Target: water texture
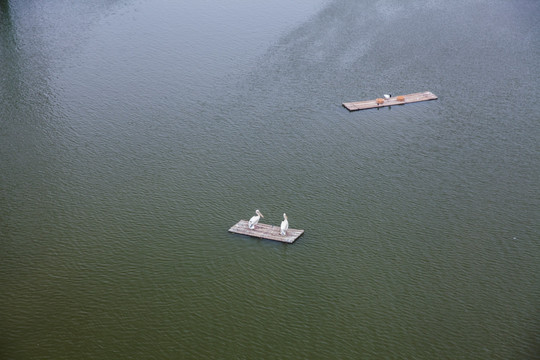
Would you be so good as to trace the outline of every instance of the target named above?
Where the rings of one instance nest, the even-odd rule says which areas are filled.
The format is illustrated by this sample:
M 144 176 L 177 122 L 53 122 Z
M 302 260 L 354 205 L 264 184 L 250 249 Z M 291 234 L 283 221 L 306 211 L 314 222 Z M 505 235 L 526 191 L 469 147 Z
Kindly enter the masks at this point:
M 540 4 L 536 1 L 356 1 L 187 1 L 107 0 L 78 3 L 62 0 L 28 1 L 0 1 L 0 359 L 530 359 L 540 356 L 540 244 L 540 197 L 539 104 L 535 99 L 540 77 Z M 278 225 L 286 211 L 291 227 L 305 230 L 304 236 L 290 245 L 227 233 L 238 220 L 250 218 L 260 208 L 266 223 Z M 340 103 L 432 90 L 439 100 L 350 113 Z

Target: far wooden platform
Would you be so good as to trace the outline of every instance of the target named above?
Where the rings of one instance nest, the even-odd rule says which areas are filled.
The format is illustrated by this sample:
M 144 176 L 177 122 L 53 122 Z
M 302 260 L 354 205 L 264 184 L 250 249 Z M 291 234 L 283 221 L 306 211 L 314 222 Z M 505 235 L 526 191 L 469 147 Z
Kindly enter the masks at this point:
M 248 228 L 248 220 L 241 220 L 229 229 L 229 232 L 261 238 L 288 243 L 292 243 L 299 237 L 304 233 L 304 230 L 294 229 L 289 228 L 284 236 L 280 234 L 280 226 L 276 226 L 258 223 L 253 230 Z
M 383 101 L 385 102 L 381 104 L 377 104 L 375 99 L 373 100 L 343 103 L 342 105 L 350 111 L 354 111 L 375 108 L 391 106 L 424 101 L 433 100 L 439 99 L 438 97 L 432 93 L 428 91 L 424 92 L 405 95 L 401 95 L 404 97 L 404 101 L 398 101 L 397 98 L 399 96 L 392 97 Z

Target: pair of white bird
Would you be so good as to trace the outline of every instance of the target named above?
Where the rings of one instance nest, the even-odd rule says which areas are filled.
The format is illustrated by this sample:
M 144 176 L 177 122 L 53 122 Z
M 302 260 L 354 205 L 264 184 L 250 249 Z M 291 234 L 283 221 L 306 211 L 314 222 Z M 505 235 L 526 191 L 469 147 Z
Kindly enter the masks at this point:
M 261 212 L 257 209 L 256 211 L 256 215 L 251 218 L 248 223 L 248 227 L 253 230 L 258 223 L 261 217 L 265 218 L 264 217 Z M 284 219 L 281 223 L 280 230 L 280 234 L 285 236 L 289 226 L 288 221 L 287 215 L 284 213 L 283 215 Z

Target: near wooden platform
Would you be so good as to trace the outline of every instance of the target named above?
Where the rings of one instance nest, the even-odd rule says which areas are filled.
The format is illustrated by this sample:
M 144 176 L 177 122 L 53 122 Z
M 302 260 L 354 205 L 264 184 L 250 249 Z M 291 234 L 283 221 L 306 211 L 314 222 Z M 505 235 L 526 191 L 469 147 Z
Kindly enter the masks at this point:
M 384 102 L 381 104 L 377 104 L 376 100 L 369 100 L 365 101 L 351 102 L 341 104 L 350 111 L 354 111 L 375 108 L 391 106 L 424 101 L 433 100 L 439 99 L 438 97 L 432 93 L 428 91 L 425 92 L 403 95 L 405 101 L 398 101 L 396 96 L 388 99 L 384 99 Z
M 261 238 L 288 243 L 292 243 L 299 237 L 304 233 L 304 230 L 294 229 L 289 228 L 284 236 L 280 234 L 280 226 L 276 226 L 258 223 L 253 230 L 248 228 L 248 220 L 241 220 L 229 229 L 229 232 Z

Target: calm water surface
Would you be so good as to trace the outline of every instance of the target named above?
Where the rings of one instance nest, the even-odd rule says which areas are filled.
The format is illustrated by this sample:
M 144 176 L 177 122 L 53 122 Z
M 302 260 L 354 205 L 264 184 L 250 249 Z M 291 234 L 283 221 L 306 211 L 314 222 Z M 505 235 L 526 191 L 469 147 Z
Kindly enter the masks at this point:
M 540 188 L 540 104 L 536 99 L 540 77 L 540 3 L 534 0 L 412 1 L 360 0 L 240 1 L 100 0 L 89 2 L 0 0 L 0 358 L 7 359 L 529 359 L 540 355 Z M 278 225 L 285 211 L 292 227 L 306 232 L 293 246 L 227 233 L 231 225 L 254 214 L 260 208 L 266 223 Z M 440 99 L 411 105 L 349 113 L 341 102 L 432 90 Z

